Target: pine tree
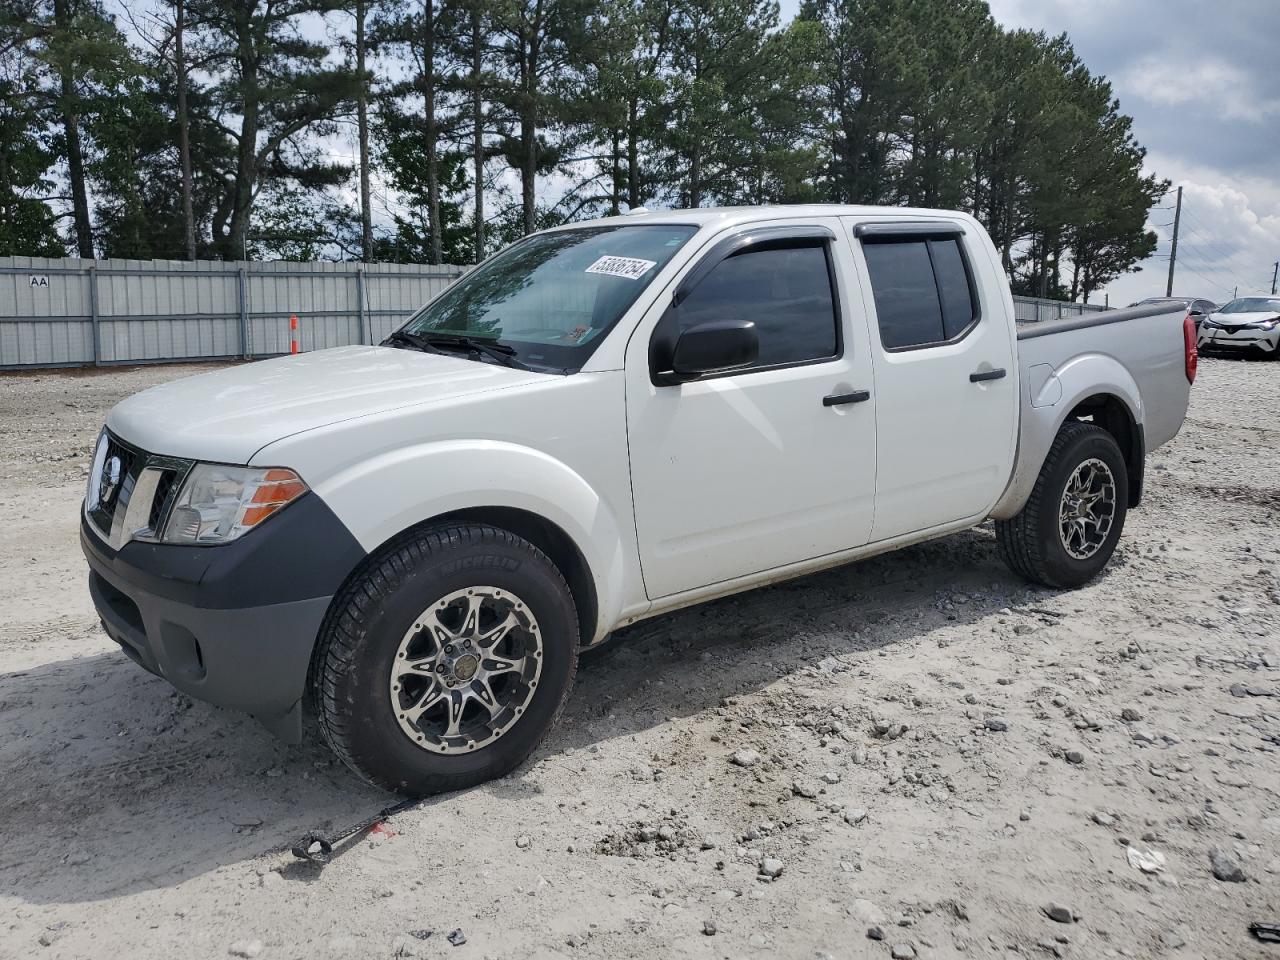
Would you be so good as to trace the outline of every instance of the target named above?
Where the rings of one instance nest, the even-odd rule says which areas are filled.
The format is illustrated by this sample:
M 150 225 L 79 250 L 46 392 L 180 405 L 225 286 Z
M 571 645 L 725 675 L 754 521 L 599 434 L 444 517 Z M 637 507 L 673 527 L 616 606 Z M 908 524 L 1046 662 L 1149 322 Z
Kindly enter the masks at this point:
M 560 132 L 575 100 L 583 93 L 576 60 L 584 41 L 583 26 L 589 6 L 588 0 L 496 0 L 493 19 L 496 30 L 494 100 L 509 120 L 513 131 L 504 140 L 503 151 L 510 166 L 518 173 L 520 184 L 520 226 L 525 234 L 538 229 L 537 176 L 554 169 L 562 156 L 560 143 L 552 138 Z
M 65 254 L 54 212 L 44 199 L 54 187 L 50 172 L 56 160 L 47 135 L 43 101 L 39 93 L 41 65 L 32 56 L 29 28 L 33 15 L 31 5 L 19 0 L 0 0 L 0 256 L 21 255 L 59 257 Z
M 301 21 L 309 15 L 325 14 L 337 8 L 339 0 L 282 0 L 264 5 L 254 0 L 190 0 L 191 14 L 200 25 L 208 69 L 217 73 L 211 91 L 217 116 L 235 142 L 235 153 L 224 174 L 224 193 L 212 216 L 213 239 L 225 260 L 247 256 L 255 200 L 263 189 L 272 186 L 286 191 L 295 186 L 319 191 L 340 184 L 349 177 L 349 167 L 325 161 L 315 139 L 335 131 L 334 119 L 353 101 L 359 82 L 351 69 L 321 66 L 327 47 L 302 35 Z

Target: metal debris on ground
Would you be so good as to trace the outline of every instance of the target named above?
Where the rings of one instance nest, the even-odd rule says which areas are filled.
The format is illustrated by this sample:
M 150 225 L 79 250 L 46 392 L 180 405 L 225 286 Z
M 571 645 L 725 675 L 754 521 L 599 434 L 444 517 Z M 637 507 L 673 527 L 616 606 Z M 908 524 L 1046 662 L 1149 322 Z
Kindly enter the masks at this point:
M 1249 925 L 1249 931 L 1254 937 L 1260 941 L 1270 943 L 1280 943 L 1280 923 L 1274 923 L 1254 922 Z

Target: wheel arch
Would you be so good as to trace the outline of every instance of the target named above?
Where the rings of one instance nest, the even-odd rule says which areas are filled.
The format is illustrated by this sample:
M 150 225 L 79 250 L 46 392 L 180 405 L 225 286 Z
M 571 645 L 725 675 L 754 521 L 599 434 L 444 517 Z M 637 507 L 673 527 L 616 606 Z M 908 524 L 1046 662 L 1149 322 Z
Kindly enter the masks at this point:
M 1006 520 L 1017 514 L 1025 505 L 1052 445 L 1064 423 L 1075 421 L 1096 423 L 1114 437 L 1124 457 L 1130 489 L 1127 505 L 1131 508 L 1139 505 L 1143 489 L 1146 447 L 1142 393 L 1128 370 L 1116 359 L 1105 354 L 1091 353 L 1077 356 L 1055 368 L 1038 395 L 1023 397 L 1017 459 L 1013 475 L 1002 497 L 990 514 L 996 520 Z
M 568 585 L 578 614 L 580 643 L 587 646 L 594 640 L 599 623 L 599 600 L 590 565 L 573 538 L 556 524 L 537 514 L 523 509 L 500 506 L 481 506 L 460 509 L 424 520 L 411 529 L 453 523 L 481 524 L 501 528 L 526 540 L 543 552 L 561 572 Z
M 544 452 L 511 444 L 488 441 L 455 441 L 422 445 L 362 463 L 317 485 L 317 490 L 372 557 L 406 534 L 428 525 L 450 522 L 482 523 L 502 528 L 533 543 L 555 563 L 567 580 L 579 617 L 581 643 L 599 642 L 616 621 L 623 602 L 627 551 L 623 532 L 630 528 L 618 523 L 604 498 L 580 475 Z M 349 575 L 358 575 L 363 563 Z M 442 489 L 440 477 L 449 478 Z
M 1063 423 L 1075 421 L 1092 423 L 1107 431 L 1115 440 L 1124 458 L 1128 477 L 1128 499 L 1127 506 L 1131 509 L 1140 505 L 1145 471 L 1145 447 L 1143 427 L 1136 419 L 1128 404 L 1115 393 L 1099 392 L 1077 402 L 1063 419 Z

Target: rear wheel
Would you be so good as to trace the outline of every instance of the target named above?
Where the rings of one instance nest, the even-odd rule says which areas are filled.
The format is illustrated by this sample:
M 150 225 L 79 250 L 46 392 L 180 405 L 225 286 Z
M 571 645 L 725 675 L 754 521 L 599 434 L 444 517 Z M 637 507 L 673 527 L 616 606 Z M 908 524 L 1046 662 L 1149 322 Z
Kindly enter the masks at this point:
M 486 525 L 459 524 L 417 530 L 380 551 L 338 597 L 322 630 L 312 670 L 312 691 L 323 736 L 339 757 L 361 776 L 379 786 L 415 796 L 463 788 L 509 773 L 533 751 L 561 711 L 575 675 L 578 640 L 577 617 L 566 582 L 543 552 L 512 533 Z
M 1055 439 L 1030 496 L 1022 511 L 1012 519 L 995 523 L 1002 558 L 1013 571 L 1031 581 L 1054 587 L 1079 587 L 1096 576 L 1107 564 L 1119 539 L 1127 513 L 1128 478 L 1123 456 L 1112 435 L 1094 424 L 1071 422 L 1064 425 Z

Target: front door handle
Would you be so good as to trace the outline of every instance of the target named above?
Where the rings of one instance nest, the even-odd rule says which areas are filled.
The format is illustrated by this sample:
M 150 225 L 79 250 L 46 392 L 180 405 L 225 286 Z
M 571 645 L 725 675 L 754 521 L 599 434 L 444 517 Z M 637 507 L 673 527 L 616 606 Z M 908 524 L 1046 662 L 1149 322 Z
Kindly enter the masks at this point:
M 864 402 L 869 400 L 871 396 L 870 392 L 866 390 L 859 390 L 844 394 L 836 394 L 825 396 L 822 401 L 824 407 Z
M 970 382 L 976 383 L 1001 379 L 1006 376 L 1006 370 L 1002 368 L 998 368 L 985 371 L 972 372 L 969 377 Z

